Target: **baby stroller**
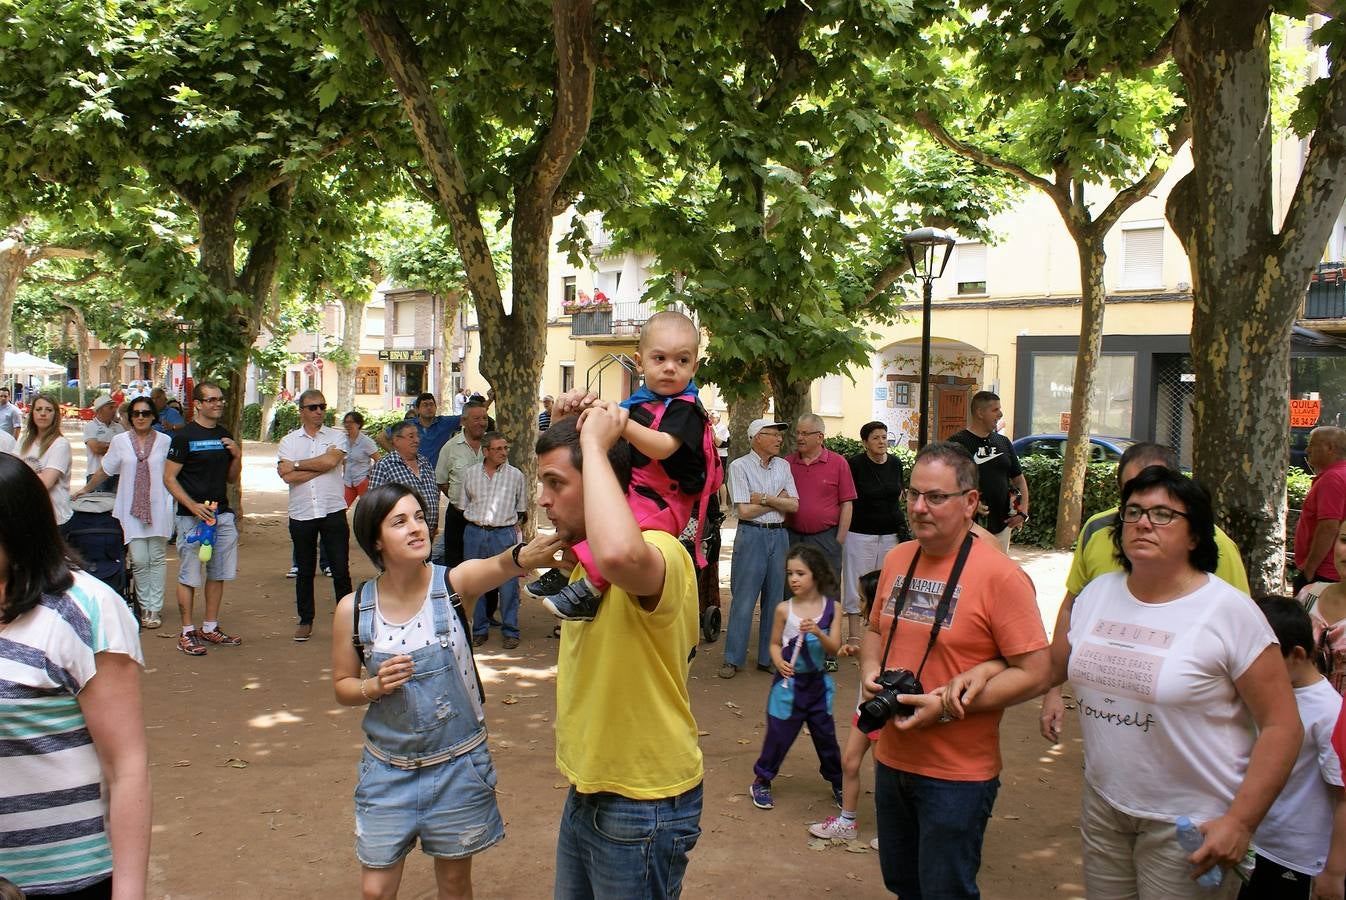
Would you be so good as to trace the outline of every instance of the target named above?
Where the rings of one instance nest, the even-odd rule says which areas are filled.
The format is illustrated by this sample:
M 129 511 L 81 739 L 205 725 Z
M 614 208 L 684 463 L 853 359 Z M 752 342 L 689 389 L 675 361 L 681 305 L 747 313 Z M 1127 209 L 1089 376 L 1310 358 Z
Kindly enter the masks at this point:
M 707 561 L 707 565 L 697 570 L 700 624 L 702 637 L 707 643 L 716 642 L 721 632 L 721 604 L 718 569 L 718 565 L 722 542 L 720 529 L 725 517 L 720 509 L 718 497 L 711 493 L 707 503 L 707 516 L 701 539 L 702 554 Z M 682 542 L 688 553 L 695 559 L 696 555 L 690 538 L 685 535 Z
M 63 529 L 66 541 L 82 560 L 85 571 L 95 576 L 121 595 L 138 619 L 139 614 L 128 570 L 125 541 L 121 525 L 111 512 L 116 495 L 100 492 L 95 492 L 78 498 L 72 502 L 74 513 Z

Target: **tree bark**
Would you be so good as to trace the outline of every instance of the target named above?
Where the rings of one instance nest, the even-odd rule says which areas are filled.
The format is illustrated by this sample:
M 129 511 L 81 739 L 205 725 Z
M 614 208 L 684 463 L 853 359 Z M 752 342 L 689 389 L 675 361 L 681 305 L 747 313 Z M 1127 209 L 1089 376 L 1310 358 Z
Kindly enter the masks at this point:
M 792 452 L 795 445 L 794 430 L 799 416 L 812 412 L 811 399 L 811 381 L 788 381 L 786 372 L 768 370 L 768 381 L 771 386 L 776 420 L 788 423 L 789 429 L 785 434 L 781 451 L 782 455 Z
M 417 47 L 390 0 L 378 0 L 360 11 L 359 19 L 367 39 L 399 93 L 438 198 L 438 206 L 447 219 L 467 275 L 467 283 L 481 323 L 481 373 L 495 391 L 497 427 L 511 440 L 511 462 L 522 470 L 527 484 L 535 482 L 536 391 L 544 360 L 549 246 L 558 189 L 589 130 L 597 61 L 593 0 L 552 0 L 552 22 L 557 68 L 551 120 L 534 137 L 535 157 L 514 189 L 512 228 L 512 312 L 505 314 L 499 279 L 481 221 L 479 208 Z
M 730 450 L 729 457 L 731 461 L 747 454 L 750 450 L 750 443 L 745 432 L 752 421 L 765 415 L 767 406 L 767 396 L 764 390 L 759 389 L 750 393 L 727 398 L 730 432 Z
M 1057 502 L 1056 549 L 1066 550 L 1072 547 L 1080 527 L 1094 413 L 1093 395 L 1100 355 L 1104 323 L 1106 292 L 1103 275 L 1106 258 L 1100 235 L 1076 242 L 1081 282 L 1080 330 L 1071 400 L 1071 417 L 1062 471 L 1061 486 Z
M 92 368 L 87 326 L 82 311 L 72 305 L 67 305 L 65 309 L 68 326 L 74 334 L 77 356 L 77 376 L 79 384 L 77 391 L 77 404 L 80 409 L 85 406 L 86 394 L 91 384 Z
M 1282 584 L 1288 431 L 1289 336 L 1311 273 L 1346 196 L 1346 114 L 1340 41 L 1329 50 L 1333 71 L 1316 133 L 1280 233 L 1274 230 L 1270 113 L 1270 3 L 1250 0 L 1219 0 L 1186 8 L 1175 30 L 1174 58 L 1185 81 L 1194 123 L 1194 169 L 1170 194 L 1167 213 L 1191 260 L 1194 291 L 1192 354 L 1195 378 L 1195 474 L 1211 492 L 1217 517 L 1243 553 L 1253 594 L 1280 592 Z
M 359 364 L 360 342 L 365 322 L 368 297 L 359 295 L 353 296 L 348 294 L 340 297 L 341 304 L 344 312 L 341 345 L 341 360 L 338 364 L 338 386 L 336 403 L 340 416 L 355 407 L 355 380 L 356 368 Z

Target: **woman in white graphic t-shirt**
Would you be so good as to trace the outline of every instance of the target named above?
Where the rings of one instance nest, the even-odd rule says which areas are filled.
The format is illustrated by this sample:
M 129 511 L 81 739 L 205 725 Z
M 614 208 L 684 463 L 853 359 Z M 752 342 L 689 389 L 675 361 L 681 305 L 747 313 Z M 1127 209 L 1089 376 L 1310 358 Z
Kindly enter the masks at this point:
M 1243 860 L 1253 833 L 1283 786 L 1298 751 L 1302 734 L 1291 687 L 1270 626 L 1248 596 L 1211 575 L 1218 559 L 1209 494 L 1192 479 L 1160 466 L 1151 466 L 1124 485 L 1114 540 L 1122 571 L 1096 578 L 1077 598 L 1068 628 L 1058 627 L 1053 644 L 1053 680 L 1058 684 L 1069 678 L 1075 689 L 1085 751 L 1085 784 L 1081 825 L 1086 891 L 1091 900 L 1116 897 L 1233 898 L 1240 880 L 1228 871 L 1214 892 L 1198 887 L 1193 878 L 1216 865 L 1228 869 Z M 1184 815 L 1203 831 L 1204 843 L 1194 854 L 1180 848 L 1173 823 Z

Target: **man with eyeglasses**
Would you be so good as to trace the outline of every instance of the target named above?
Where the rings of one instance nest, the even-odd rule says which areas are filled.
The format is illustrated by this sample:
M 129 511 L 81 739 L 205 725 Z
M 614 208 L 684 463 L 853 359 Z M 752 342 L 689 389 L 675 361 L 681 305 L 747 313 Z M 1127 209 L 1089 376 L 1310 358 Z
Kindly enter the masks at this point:
M 1119 509 L 1114 507 L 1091 516 L 1080 529 L 1056 627 L 1068 629 L 1075 599 L 1091 581 L 1102 575 L 1123 569 L 1117 558 L 1112 536 L 1117 524 Z M 1172 448 L 1157 443 L 1141 442 L 1129 446 L 1119 461 L 1117 470 L 1118 490 L 1148 467 L 1157 465 L 1176 472 L 1181 472 L 1179 458 Z M 1249 585 L 1239 550 L 1230 537 L 1217 524 L 1215 538 L 1218 554 L 1215 575 L 1244 593 L 1248 593 Z M 1060 740 L 1065 711 L 1061 688 L 1055 686 L 1044 695 L 1040 719 L 1040 733 L 1053 744 Z M 1151 523 L 1160 525 L 1152 515 Z
M 461 417 L 457 415 L 449 416 L 438 415 L 434 393 L 424 392 L 417 396 L 411 406 L 412 414 L 406 419 L 415 423 L 418 435 L 418 452 L 430 462 L 432 470 L 438 461 L 442 448 L 461 428 Z M 395 451 L 393 428 L 389 427 L 385 433 L 375 438 L 384 451 Z
M 317 561 L 317 545 L 320 540 L 331 572 L 335 603 L 352 590 L 348 561 L 349 536 L 342 470 L 345 457 L 346 436 L 336 428 L 324 425 L 327 404 L 322 393 L 314 388 L 300 394 L 298 404 L 301 427 L 287 434 L 279 443 L 277 472 L 289 487 L 289 529 L 294 548 L 296 600 L 298 623 L 293 639 L 297 643 L 311 639 L 315 615 L 314 582 Z
M 189 656 L 205 656 L 208 646 L 238 646 L 242 639 L 223 632 L 218 622 L 225 581 L 236 578 L 238 536 L 233 512 L 229 506 L 228 485 L 240 481 L 242 451 L 230 432 L 219 425 L 225 409 L 225 398 L 219 385 L 204 380 L 194 386 L 195 412 L 193 421 L 174 433 L 165 465 L 164 484 L 178 502 L 176 528 L 179 565 L 177 596 L 183 629 L 176 648 Z M 204 563 L 200 560 L 200 545 L 186 543 L 199 521 L 217 524 L 210 559 Z M 193 626 L 195 589 L 204 587 L 205 617 L 200 631 Z
M 850 528 L 853 506 L 857 493 L 850 467 L 845 457 L 824 447 L 825 426 L 821 418 L 812 414 L 805 414 L 797 419 L 795 451 L 786 456 L 798 494 L 798 510 L 785 517 L 790 544 L 803 543 L 816 546 L 830 562 L 839 583 L 843 583 L 843 550 Z M 828 659 L 828 670 L 835 670 L 835 659 Z
M 936 441 L 918 452 L 906 493 L 907 516 L 915 538 L 890 550 L 885 558 L 867 631 L 861 645 L 861 678 L 866 700 L 885 688 L 877 679 L 882 672 L 903 669 L 916 674 L 923 692 L 901 697 L 915 709 L 909 716 L 899 711 L 883 723 L 876 747 L 875 797 L 881 870 L 886 888 L 901 897 L 973 898 L 979 896 L 976 882 L 984 833 L 998 791 L 1001 763 L 998 731 L 1003 709 L 1037 695 L 1051 674 L 1048 644 L 1032 583 L 1020 567 L 986 540 L 971 533 L 979 502 L 976 464 L 961 445 Z
M 790 547 L 783 516 L 799 509 L 798 492 L 788 463 L 779 456 L 787 423 L 761 418 L 752 421 L 747 430 L 751 451 L 730 464 L 727 480 L 730 497 L 739 518 L 732 554 L 731 569 L 731 603 L 726 637 L 724 662 L 718 673 L 720 678 L 732 679 L 745 664 L 754 608 L 761 607 L 757 661 L 759 671 L 770 671 L 769 643 L 774 611 L 784 594 L 786 553 Z

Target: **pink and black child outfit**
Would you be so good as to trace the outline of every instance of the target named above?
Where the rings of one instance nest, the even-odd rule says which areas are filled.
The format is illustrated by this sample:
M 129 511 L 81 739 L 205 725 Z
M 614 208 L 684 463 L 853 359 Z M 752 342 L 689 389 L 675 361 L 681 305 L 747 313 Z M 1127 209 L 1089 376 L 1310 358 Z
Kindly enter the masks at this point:
M 700 550 L 700 536 L 705 523 L 707 504 L 723 482 L 723 471 L 706 411 L 701 405 L 693 382 L 682 393 L 664 398 L 643 386 L 621 405 L 629 410 L 632 422 L 680 438 L 681 446 L 665 460 L 655 460 L 631 447 L 632 480 L 625 497 L 641 531 L 657 530 L 679 537 L 693 518 L 696 522 L 694 543 L 697 568 L 707 565 Z M 543 599 L 546 606 L 561 619 L 582 621 L 594 618 L 600 597 L 610 584 L 596 566 L 587 540 L 572 546 L 572 550 L 584 568 L 585 578 L 566 585 L 560 592 Z

